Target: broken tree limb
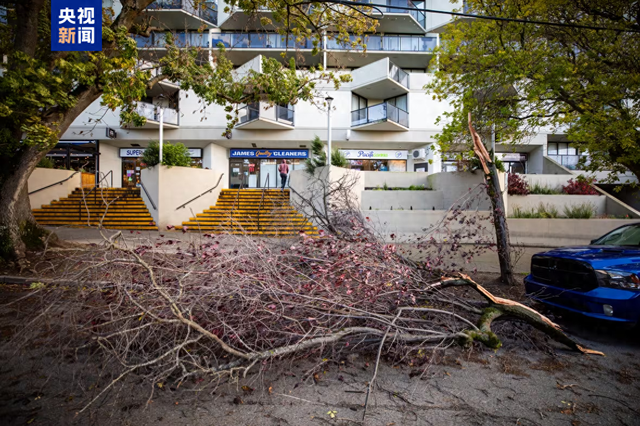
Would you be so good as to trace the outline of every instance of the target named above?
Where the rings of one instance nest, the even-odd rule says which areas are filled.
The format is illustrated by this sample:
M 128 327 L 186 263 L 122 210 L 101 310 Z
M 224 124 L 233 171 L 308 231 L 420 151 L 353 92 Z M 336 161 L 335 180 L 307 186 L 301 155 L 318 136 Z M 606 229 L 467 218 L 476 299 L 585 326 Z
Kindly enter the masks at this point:
M 472 122 L 471 115 L 469 112 L 468 119 L 469 128 L 473 141 L 473 149 L 476 156 L 480 161 L 484 174 L 485 182 L 487 185 L 487 192 L 491 201 L 499 260 L 502 282 L 509 285 L 515 285 L 515 281 L 513 271 L 513 264 L 511 258 L 511 250 L 508 226 L 504 202 L 502 195 L 497 167 L 495 163 L 491 158 L 479 135 L 474 128 Z
M 458 278 L 447 278 L 442 280 L 443 286 L 452 285 L 466 285 L 472 288 L 482 295 L 482 296 L 490 305 L 484 310 L 478 325 L 479 331 L 466 332 L 472 338 L 486 344 L 491 347 L 497 348 L 501 345 L 494 340 L 493 337 L 497 338 L 490 328 L 492 321 L 501 316 L 508 315 L 519 319 L 531 325 L 546 334 L 553 339 L 563 344 L 576 351 L 586 354 L 600 355 L 604 357 L 604 353 L 586 348 L 581 345 L 564 333 L 560 326 L 535 310 L 518 302 L 502 298 L 495 296 L 482 286 L 478 284 L 466 275 L 460 274 Z

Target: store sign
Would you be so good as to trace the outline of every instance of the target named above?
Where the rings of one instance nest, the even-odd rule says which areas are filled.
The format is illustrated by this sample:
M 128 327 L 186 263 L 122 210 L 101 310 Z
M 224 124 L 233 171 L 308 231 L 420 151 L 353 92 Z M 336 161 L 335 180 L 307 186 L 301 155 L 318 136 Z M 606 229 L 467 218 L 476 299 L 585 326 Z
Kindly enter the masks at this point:
M 145 148 L 120 148 L 120 158 L 137 158 L 142 157 L 145 151 Z M 195 158 L 202 158 L 202 148 L 191 148 L 188 149 L 190 157 Z
M 407 160 L 408 152 L 406 151 L 384 150 L 340 150 L 340 152 L 344 154 L 346 158 L 351 160 L 364 159 L 368 159 L 377 160 L 381 159 L 392 160 Z
M 232 158 L 266 158 L 289 159 L 301 159 L 308 158 L 309 154 L 308 150 L 295 149 L 291 150 L 273 150 L 265 149 L 261 150 L 249 149 L 231 149 L 229 157 Z
M 502 161 L 516 161 L 514 162 L 523 161 L 527 161 L 527 156 L 526 154 L 514 153 L 504 153 L 506 154 L 502 154 Z

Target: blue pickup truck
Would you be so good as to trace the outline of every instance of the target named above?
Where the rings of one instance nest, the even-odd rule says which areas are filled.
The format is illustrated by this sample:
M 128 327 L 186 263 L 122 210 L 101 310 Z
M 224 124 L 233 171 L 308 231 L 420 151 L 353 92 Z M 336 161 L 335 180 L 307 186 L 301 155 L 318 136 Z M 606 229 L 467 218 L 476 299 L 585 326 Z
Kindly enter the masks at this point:
M 531 261 L 531 273 L 524 280 L 527 295 L 535 300 L 551 306 L 571 311 L 599 319 L 624 323 L 639 324 L 640 318 L 640 223 L 634 223 L 620 227 L 593 241 L 589 246 L 560 248 L 534 255 Z

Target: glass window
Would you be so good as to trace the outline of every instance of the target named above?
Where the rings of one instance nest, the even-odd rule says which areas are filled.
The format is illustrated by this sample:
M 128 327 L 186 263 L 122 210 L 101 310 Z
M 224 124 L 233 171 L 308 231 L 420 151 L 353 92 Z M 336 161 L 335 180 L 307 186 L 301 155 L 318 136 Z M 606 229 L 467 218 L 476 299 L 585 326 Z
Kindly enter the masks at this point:
M 364 98 L 356 94 L 352 94 L 352 111 L 356 111 L 367 107 L 367 100 Z
M 386 101 L 387 103 L 395 106 L 400 109 L 404 111 L 408 111 L 407 104 L 407 96 L 406 94 L 393 98 L 389 99 Z
M 568 153 L 568 144 L 566 143 L 558 143 L 558 154 L 561 155 L 567 155 Z
M 547 154 L 550 155 L 557 155 L 558 153 L 558 144 L 554 142 L 550 142 L 547 146 Z
M 568 147 L 568 155 L 577 155 L 577 149 L 574 147 L 570 145 Z

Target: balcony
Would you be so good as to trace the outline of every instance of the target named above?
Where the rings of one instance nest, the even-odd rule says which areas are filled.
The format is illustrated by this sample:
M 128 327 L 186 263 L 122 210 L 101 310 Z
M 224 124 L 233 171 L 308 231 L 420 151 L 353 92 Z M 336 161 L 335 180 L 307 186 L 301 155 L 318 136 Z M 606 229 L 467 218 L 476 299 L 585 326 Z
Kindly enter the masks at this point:
M 278 105 L 270 107 L 263 103 L 251 103 L 238 110 L 239 123 L 236 127 L 239 129 L 264 130 L 281 130 L 294 129 L 294 121 L 295 113 L 294 109 Z
M 579 154 L 577 155 L 547 155 L 547 157 L 556 162 L 560 164 L 566 168 L 570 170 L 578 170 L 578 167 L 580 160 L 583 160 L 587 166 L 589 163 L 589 159 L 588 155 L 584 154 Z
M 172 33 L 176 47 L 193 47 L 210 48 L 210 38 L 209 33 L 189 32 L 178 32 Z M 131 36 L 136 42 L 138 48 L 143 50 L 148 49 L 164 49 L 166 46 L 166 37 L 167 33 L 163 32 L 152 32 L 149 37 L 134 35 Z
M 277 28 L 272 24 L 265 26 L 261 23 L 262 18 L 273 20 L 273 14 L 267 7 L 260 7 L 255 13 L 247 14 L 244 10 L 238 9 L 232 10 L 224 21 L 220 23 L 219 27 L 225 31 L 243 31 L 250 30 L 275 31 Z
M 218 12 L 216 2 L 212 1 L 206 1 L 203 7 L 196 7 L 193 0 L 157 0 L 146 9 L 146 15 L 154 18 L 161 22 L 163 28 L 174 29 L 197 29 L 203 26 L 209 28 L 213 28 L 217 23 Z
M 335 66 L 344 65 L 345 61 L 349 61 L 350 67 L 362 67 L 383 58 L 388 57 L 398 66 L 404 68 L 426 68 L 433 56 L 433 51 L 437 45 L 437 37 L 402 35 L 371 35 L 363 37 L 367 50 L 364 56 L 361 48 L 354 48 L 348 43 L 341 43 L 334 39 L 328 39 L 326 49 L 334 52 L 328 58 L 328 66 Z M 350 41 L 354 43 L 358 36 L 351 36 Z M 360 53 L 354 56 L 353 52 Z
M 285 62 L 290 57 L 295 55 L 297 59 L 303 58 L 306 65 L 314 65 L 319 64 L 322 59 L 322 55 L 312 55 L 313 43 L 311 39 L 302 39 L 298 42 L 295 36 L 291 35 L 289 37 L 274 33 L 212 33 L 212 39 L 211 44 L 214 49 L 222 44 L 227 50 L 227 56 L 235 63 L 244 63 L 252 59 L 258 54 L 268 57 L 283 60 L 281 54 L 284 52 L 290 52 L 286 55 Z
M 388 99 L 409 92 L 409 74 L 397 66 L 387 58 L 378 61 L 355 70 L 351 73 L 353 78 L 352 91 L 360 96 L 369 99 Z
M 124 127 L 139 129 L 159 129 L 160 125 L 160 119 L 158 109 L 158 107 L 150 103 L 144 102 L 138 102 L 136 108 L 136 112 L 147 119 L 145 125 L 139 127 L 135 127 L 130 124 Z M 177 110 L 166 107 L 163 110 L 163 129 L 179 129 L 179 114 Z
M 352 111 L 352 127 L 356 130 L 379 131 L 408 131 L 408 112 L 386 102 L 354 111 Z
M 424 11 L 424 2 L 420 1 L 404 0 L 357 0 L 358 2 L 375 7 L 370 14 L 373 16 L 380 16 L 377 32 L 386 33 L 403 33 L 424 34 L 425 30 L 426 18 Z M 406 9 L 399 9 L 395 7 L 408 8 Z

